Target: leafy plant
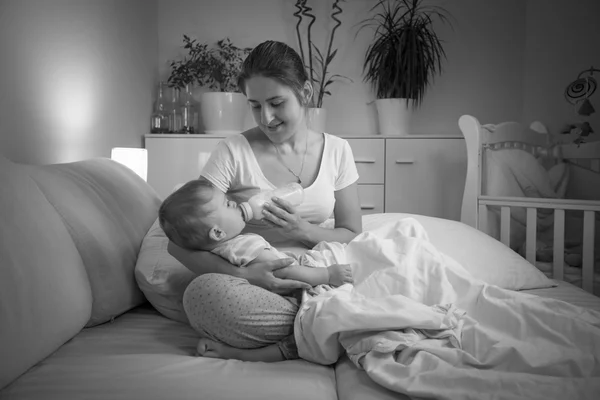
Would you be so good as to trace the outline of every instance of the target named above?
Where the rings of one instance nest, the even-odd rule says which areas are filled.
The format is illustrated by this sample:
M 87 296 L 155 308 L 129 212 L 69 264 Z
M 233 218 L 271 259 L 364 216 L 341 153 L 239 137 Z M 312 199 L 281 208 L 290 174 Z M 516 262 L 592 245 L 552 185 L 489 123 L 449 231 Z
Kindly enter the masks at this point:
M 303 63 L 307 69 L 310 80 L 315 90 L 315 94 L 313 97 L 313 105 L 318 108 L 322 107 L 323 99 L 325 95 L 332 95 L 328 87 L 334 82 L 340 78 L 352 81 L 351 79 L 339 74 L 330 75 L 329 67 L 336 55 L 338 50 L 332 48 L 336 30 L 341 25 L 341 21 L 336 17 L 344 11 L 338 4 L 346 0 L 333 0 L 331 18 L 336 22 L 330 34 L 326 53 L 321 52 L 312 40 L 312 34 L 311 29 L 316 20 L 316 16 L 312 13 L 312 9 L 308 4 L 307 0 L 297 0 L 295 4 L 297 11 L 293 14 L 298 20 L 296 27 L 296 32 L 300 53 Z M 303 17 L 311 18 L 306 28 L 307 40 L 307 55 L 305 55 L 301 29 Z
M 367 47 L 363 66 L 364 80 L 372 85 L 378 99 L 391 98 L 404 98 L 415 107 L 421 104 L 427 87 L 433 80 L 435 76 L 442 73 L 442 60 L 447 59 L 441 41 L 433 29 L 433 23 L 436 19 L 451 26 L 449 12 L 439 6 L 425 5 L 423 0 L 380 0 L 371 8 L 370 12 L 377 10 L 375 15 L 362 21 L 359 31 L 366 27 L 375 27 L 374 42 Z
M 195 83 L 212 90 L 224 92 L 238 92 L 237 79 L 242 62 L 251 50 L 251 48 L 240 48 L 233 45 L 229 38 L 225 38 L 218 41 L 215 47 L 209 48 L 208 44 L 199 42 L 183 34 L 184 49 L 189 53 L 181 60 L 175 60 L 170 62 L 171 71 L 167 81 L 168 85 L 172 87 L 183 88 L 186 84 Z

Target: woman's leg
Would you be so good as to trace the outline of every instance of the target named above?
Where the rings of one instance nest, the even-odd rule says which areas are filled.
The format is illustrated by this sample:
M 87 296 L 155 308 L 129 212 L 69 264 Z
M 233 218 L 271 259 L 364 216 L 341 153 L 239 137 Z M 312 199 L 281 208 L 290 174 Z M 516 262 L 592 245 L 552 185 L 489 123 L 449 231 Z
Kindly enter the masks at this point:
M 207 339 L 200 342 L 198 351 L 228 350 L 218 344 L 224 344 L 237 349 L 261 349 L 261 354 L 266 351 L 265 347 L 275 344 L 285 359 L 298 358 L 293 333 L 293 326 L 298 306 L 287 299 L 257 286 L 249 284 L 247 280 L 222 274 L 205 274 L 195 279 L 188 286 L 183 297 L 183 306 L 192 327 Z M 228 354 L 234 358 L 241 358 L 234 355 Z M 210 340 L 217 342 L 214 346 Z

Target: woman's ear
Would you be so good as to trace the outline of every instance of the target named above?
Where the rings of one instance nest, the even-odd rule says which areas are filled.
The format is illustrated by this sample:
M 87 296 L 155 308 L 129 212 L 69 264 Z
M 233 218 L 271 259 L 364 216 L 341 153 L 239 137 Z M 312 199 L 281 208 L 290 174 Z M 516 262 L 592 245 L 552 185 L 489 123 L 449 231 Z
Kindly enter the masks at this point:
M 307 80 L 304 85 L 302 92 L 302 95 L 304 99 L 304 105 L 308 107 L 310 106 L 314 92 L 314 90 L 312 84 Z
M 226 233 L 217 225 L 216 225 L 211 228 L 209 232 L 209 236 L 212 240 L 217 242 L 222 240 L 226 237 Z

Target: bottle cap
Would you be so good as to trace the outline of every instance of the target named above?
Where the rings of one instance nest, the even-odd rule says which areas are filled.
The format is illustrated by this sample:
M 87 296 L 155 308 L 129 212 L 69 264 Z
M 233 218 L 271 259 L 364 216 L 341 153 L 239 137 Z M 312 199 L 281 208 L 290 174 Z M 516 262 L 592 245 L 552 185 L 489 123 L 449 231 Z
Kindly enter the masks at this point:
M 249 203 L 245 202 L 238 204 L 239 209 L 240 208 L 244 221 L 246 222 L 253 218 L 253 213 L 252 208 L 251 208 Z

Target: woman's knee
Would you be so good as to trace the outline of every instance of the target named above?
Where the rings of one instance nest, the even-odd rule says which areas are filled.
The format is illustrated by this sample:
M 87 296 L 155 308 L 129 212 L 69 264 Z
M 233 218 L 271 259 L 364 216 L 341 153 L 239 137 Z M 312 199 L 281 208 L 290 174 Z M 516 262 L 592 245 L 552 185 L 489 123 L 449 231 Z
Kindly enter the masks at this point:
M 191 326 L 197 330 L 202 331 L 201 325 L 213 321 L 211 315 L 217 312 L 217 308 L 222 307 L 222 299 L 227 297 L 229 289 L 235 281 L 241 279 L 223 274 L 212 273 L 199 276 L 190 283 L 185 290 L 183 296 L 183 307 Z
M 191 326 L 202 335 L 228 344 L 236 347 L 245 348 L 259 347 L 279 340 L 292 332 L 294 318 L 298 307 L 279 295 L 250 284 L 244 279 L 221 274 L 205 274 L 195 279 L 188 286 L 183 297 L 183 305 Z

